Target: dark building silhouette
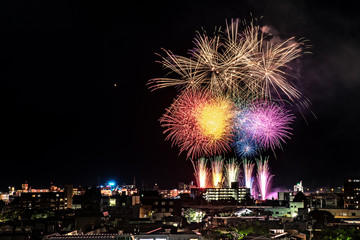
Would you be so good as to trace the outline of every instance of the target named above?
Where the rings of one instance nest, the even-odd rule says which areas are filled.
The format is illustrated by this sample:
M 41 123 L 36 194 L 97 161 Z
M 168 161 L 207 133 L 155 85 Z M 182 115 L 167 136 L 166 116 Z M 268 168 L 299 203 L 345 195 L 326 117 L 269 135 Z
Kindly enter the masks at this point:
M 348 178 L 344 180 L 344 207 L 350 209 L 359 209 L 360 207 L 360 177 L 358 178 Z

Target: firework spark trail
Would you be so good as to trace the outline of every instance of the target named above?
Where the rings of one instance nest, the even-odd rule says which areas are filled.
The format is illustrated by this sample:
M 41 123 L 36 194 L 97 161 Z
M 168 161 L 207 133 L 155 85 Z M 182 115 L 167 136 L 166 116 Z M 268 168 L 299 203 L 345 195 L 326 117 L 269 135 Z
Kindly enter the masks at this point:
M 231 187 L 231 183 L 234 182 L 238 182 L 238 178 L 240 173 L 240 169 L 238 163 L 236 162 L 236 158 L 232 158 L 225 164 L 225 168 L 227 184 L 229 188 Z
M 199 188 L 207 188 L 210 174 L 210 171 L 208 167 L 207 166 L 207 159 L 206 159 L 202 157 L 196 161 L 196 163 L 195 164 L 193 160 L 192 162 L 194 169 L 195 173 L 194 174 Z
M 285 143 L 285 138 L 289 139 L 291 134 L 290 130 L 291 130 L 290 124 L 294 121 L 295 117 L 294 115 L 284 108 L 277 105 L 277 104 L 269 102 L 258 102 L 260 103 L 255 103 L 242 110 L 238 111 L 235 127 L 238 131 L 245 135 L 245 139 L 249 139 L 253 141 L 264 149 L 271 148 L 273 151 L 275 147 L 281 147 L 281 143 Z
M 284 41 L 278 41 L 268 40 L 263 32 L 261 27 L 254 24 L 253 22 L 242 29 L 238 19 L 230 23 L 232 24 L 227 24 L 224 32 L 218 31 L 214 37 L 210 37 L 205 34 L 197 34 L 194 41 L 195 47 L 191 50 L 189 57 L 180 56 L 176 55 L 169 51 L 164 50 L 165 54 L 160 62 L 164 67 L 178 76 L 173 78 L 169 77 L 153 79 L 149 81 L 150 87 L 153 90 L 172 86 L 176 86 L 183 90 L 206 89 L 213 93 L 229 95 L 233 97 L 239 97 L 246 98 L 254 95 L 258 98 L 271 100 L 272 96 L 278 99 L 282 94 L 291 101 L 299 100 L 301 95 L 289 78 L 289 74 L 284 71 L 291 68 L 288 64 L 302 55 L 305 44 L 296 42 L 294 38 L 290 38 Z
M 223 153 L 231 149 L 229 145 L 233 140 L 232 136 L 233 132 L 234 106 L 230 100 L 224 97 L 213 97 L 208 91 L 184 91 L 173 103 L 160 120 L 161 126 L 165 128 L 164 134 L 168 134 L 165 140 L 171 140 L 173 145 L 177 145 L 180 149 L 180 153 L 187 150 L 187 157 L 195 158 L 203 156 L 210 156 Z
M 222 184 L 224 180 L 223 175 L 223 171 L 224 159 L 220 156 L 216 156 L 211 159 L 211 167 L 212 173 L 213 187 L 218 188 L 222 187 Z
M 242 162 L 243 166 L 244 176 L 245 187 L 250 189 L 250 194 L 253 195 L 254 195 L 253 182 L 254 180 L 252 174 L 253 176 L 253 171 L 255 164 L 250 161 L 248 161 L 245 157 Z
M 275 175 L 270 175 L 268 163 L 268 158 L 266 158 L 263 160 L 260 156 L 260 159 L 257 159 L 257 179 L 259 190 L 259 192 L 261 196 L 261 200 L 266 200 L 267 194 L 270 187 L 270 182 L 272 178 Z
M 246 135 L 239 133 L 237 133 L 233 144 L 235 152 L 239 157 L 253 157 L 257 155 L 260 149 L 255 142 L 255 141 L 247 138 Z

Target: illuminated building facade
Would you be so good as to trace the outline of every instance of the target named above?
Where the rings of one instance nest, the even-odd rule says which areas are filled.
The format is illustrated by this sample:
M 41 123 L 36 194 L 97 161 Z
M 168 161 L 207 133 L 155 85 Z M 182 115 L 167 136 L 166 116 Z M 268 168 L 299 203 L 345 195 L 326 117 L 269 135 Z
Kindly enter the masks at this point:
M 288 206 L 286 207 L 278 206 L 280 207 L 275 207 L 267 209 L 267 211 L 271 212 L 272 216 L 275 217 L 294 217 L 298 216 L 299 207 L 300 208 L 304 208 L 304 202 L 289 202 Z
M 302 181 L 301 181 L 295 185 L 294 186 L 294 192 L 304 192 L 304 187 L 303 189 Z
M 171 198 L 169 199 L 176 198 L 180 198 L 180 194 L 190 194 L 190 190 L 183 190 L 174 189 L 170 190 L 158 190 L 160 195 L 164 198 Z
M 32 209 L 43 209 L 62 210 L 66 208 L 67 208 L 67 199 L 64 193 L 65 192 L 34 192 L 28 193 L 22 193 L 20 197 L 19 198 L 20 202 L 20 206 L 23 208 Z
M 243 187 L 240 187 L 236 188 L 208 188 L 204 191 L 203 196 L 204 197 L 206 201 L 214 201 L 231 200 L 235 200 L 238 202 L 242 202 L 246 200 L 250 195 L 250 193 L 249 188 Z
M 350 209 L 360 209 L 360 177 L 358 178 L 349 178 L 345 179 L 344 184 L 344 207 Z

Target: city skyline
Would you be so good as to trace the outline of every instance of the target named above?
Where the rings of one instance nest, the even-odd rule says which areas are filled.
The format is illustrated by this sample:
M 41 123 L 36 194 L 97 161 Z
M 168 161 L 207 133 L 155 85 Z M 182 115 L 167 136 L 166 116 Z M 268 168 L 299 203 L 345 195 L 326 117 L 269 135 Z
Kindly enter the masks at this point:
M 360 87 L 358 62 L 360 51 L 357 12 L 349 5 L 321 5 L 308 1 L 300 3 L 248 1 L 201 4 L 183 1 L 171 4 L 152 3 L 123 5 L 100 5 L 93 3 L 79 4 L 52 3 L 17 7 L 11 3 L 2 3 L 4 23 L 3 64 L 4 68 L 2 85 L 4 104 L 3 115 L 6 123 L 3 127 L 3 138 L 5 142 L 1 156 L 3 165 L 0 180 L 0 189 L 27 181 L 37 186 L 47 182 L 60 185 L 71 183 L 82 185 L 96 185 L 99 178 L 105 181 L 115 179 L 119 182 L 130 183 L 136 177 L 138 185 L 142 181 L 152 184 L 156 182 L 166 188 L 177 185 L 180 181 L 188 183 L 195 180 L 191 161 L 186 159 L 186 154 L 178 155 L 178 149 L 166 141 L 158 120 L 176 96 L 176 90 L 169 89 L 150 92 L 147 85 L 149 79 L 165 75 L 161 65 L 155 62 L 161 60 L 155 53 L 161 53 L 161 48 L 170 49 L 177 54 L 185 55 L 191 47 L 196 31 L 203 28 L 210 34 L 216 26 L 225 26 L 225 21 L 233 18 L 250 19 L 250 14 L 261 19 L 260 24 L 272 26 L 281 38 L 295 37 L 308 39 L 312 46 L 311 53 L 303 56 L 293 65 L 299 75 L 297 85 L 312 104 L 309 111 L 304 111 L 304 119 L 299 112 L 294 112 L 297 118 L 292 125 L 293 134 L 282 149 L 263 155 L 270 156 L 269 163 L 274 187 L 289 187 L 302 180 L 305 186 L 313 187 L 342 185 L 344 178 L 359 175 L 360 162 L 356 160 L 356 140 L 360 131 L 356 120 L 360 117 L 356 102 Z

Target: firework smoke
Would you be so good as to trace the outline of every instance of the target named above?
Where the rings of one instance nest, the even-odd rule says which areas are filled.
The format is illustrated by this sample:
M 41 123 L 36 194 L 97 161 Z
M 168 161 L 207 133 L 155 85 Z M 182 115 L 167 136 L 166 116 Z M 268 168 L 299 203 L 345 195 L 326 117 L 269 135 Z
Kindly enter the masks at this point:
M 270 182 L 273 175 L 270 175 L 268 164 L 268 158 L 266 158 L 263 160 L 260 156 L 260 159 L 257 159 L 257 179 L 259 190 L 259 192 L 261 196 L 261 200 L 265 200 L 267 199 L 267 195 L 270 187 Z

